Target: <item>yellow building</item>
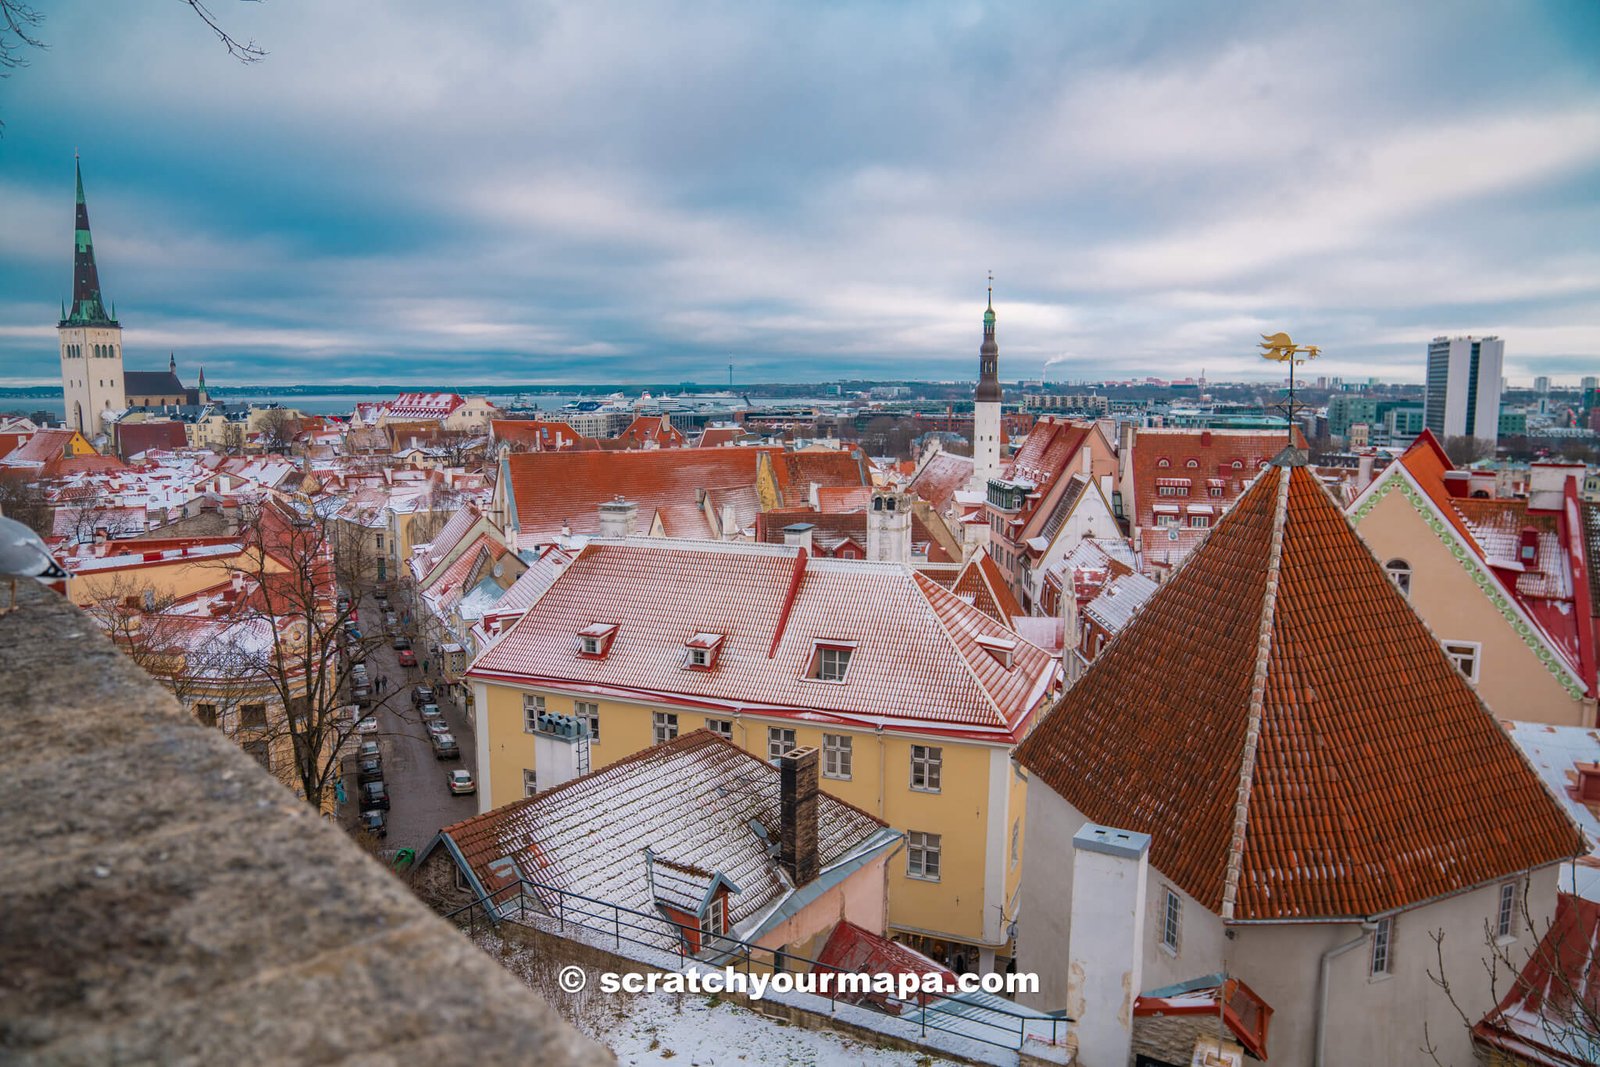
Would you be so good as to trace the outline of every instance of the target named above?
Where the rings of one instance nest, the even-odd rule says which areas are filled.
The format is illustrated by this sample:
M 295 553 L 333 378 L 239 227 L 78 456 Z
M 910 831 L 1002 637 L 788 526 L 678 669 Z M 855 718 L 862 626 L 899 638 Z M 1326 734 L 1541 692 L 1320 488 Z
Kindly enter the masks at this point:
M 651 539 L 592 542 L 514 626 L 472 665 L 481 811 L 560 783 L 555 766 L 541 766 L 539 714 L 575 714 L 589 726 L 588 763 L 594 770 L 695 729 L 709 728 L 762 758 L 774 760 L 794 745 L 820 750 L 823 789 L 908 834 L 903 858 L 890 867 L 889 926 L 892 935 L 975 971 L 1010 955 L 1020 870 L 1025 784 L 1009 754 L 1058 685 L 1058 667 L 1050 657 L 927 577 L 904 565 L 813 558 L 801 547 Z

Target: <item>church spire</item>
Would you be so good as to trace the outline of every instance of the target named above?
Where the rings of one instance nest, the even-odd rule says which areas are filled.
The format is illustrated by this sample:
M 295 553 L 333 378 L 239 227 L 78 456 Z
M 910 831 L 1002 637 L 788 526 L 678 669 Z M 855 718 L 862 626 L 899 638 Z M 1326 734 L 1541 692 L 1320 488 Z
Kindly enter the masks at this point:
M 76 220 L 73 293 L 71 310 L 61 321 L 61 326 L 116 326 L 114 318 L 107 313 L 100 289 L 93 248 L 80 164 L 75 153 L 76 189 Z
M 980 349 L 980 377 L 975 396 L 976 403 L 988 402 L 999 403 L 1003 398 L 998 376 L 998 347 L 996 339 L 996 318 L 992 303 L 993 275 L 989 273 L 989 302 L 983 318 L 983 340 Z

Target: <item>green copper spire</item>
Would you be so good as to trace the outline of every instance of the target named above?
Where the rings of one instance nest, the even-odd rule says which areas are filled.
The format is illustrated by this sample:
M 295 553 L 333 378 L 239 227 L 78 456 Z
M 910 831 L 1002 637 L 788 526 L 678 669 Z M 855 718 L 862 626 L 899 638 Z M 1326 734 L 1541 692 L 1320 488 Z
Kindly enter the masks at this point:
M 60 326 L 117 326 L 114 314 L 108 314 L 101 294 L 94 254 L 80 164 L 75 155 L 76 187 L 76 220 L 73 294 L 71 312 L 63 315 Z

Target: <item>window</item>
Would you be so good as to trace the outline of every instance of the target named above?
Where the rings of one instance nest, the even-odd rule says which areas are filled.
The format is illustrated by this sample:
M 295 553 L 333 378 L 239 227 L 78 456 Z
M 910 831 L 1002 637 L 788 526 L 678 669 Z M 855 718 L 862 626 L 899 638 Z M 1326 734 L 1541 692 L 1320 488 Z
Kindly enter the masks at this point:
M 689 649 L 689 661 L 690 665 L 698 667 L 705 667 L 710 665 L 711 649 L 697 647 Z
M 655 712 L 653 716 L 653 731 L 655 744 L 663 744 L 678 737 L 678 717 L 675 713 Z
M 907 872 L 909 877 L 935 881 L 939 880 L 941 859 L 941 835 L 913 831 L 908 834 L 908 867 Z
M 574 705 L 574 715 L 587 725 L 591 742 L 598 743 L 600 739 L 600 724 L 598 703 L 577 701 Z
M 1185 467 L 1191 469 L 1195 469 L 1199 467 L 1199 461 L 1194 458 L 1190 458 L 1185 462 Z
M 819 645 L 817 648 L 812 677 L 819 680 L 830 681 L 844 681 L 854 649 L 846 647 Z
M 196 704 L 195 709 L 195 714 L 198 721 L 203 725 L 209 727 L 215 727 L 218 723 L 218 710 L 216 704 Z
M 543 695 L 523 694 L 524 726 L 525 732 L 532 733 L 537 731 L 539 717 L 545 713 L 546 707 L 546 699 Z
M 1497 938 L 1508 939 L 1515 937 L 1515 911 L 1516 889 L 1515 883 L 1507 882 L 1499 887 L 1498 905 L 1495 928 Z
M 729 741 L 733 741 L 733 720 L 707 718 L 705 722 L 706 728 Z
M 240 724 L 242 729 L 265 729 L 267 724 L 265 704 L 242 704 L 240 708 Z
M 847 779 L 852 778 L 852 738 L 846 735 L 837 735 L 823 734 L 823 775 L 830 778 Z
M 1168 497 L 1179 496 L 1188 496 L 1188 488 L 1185 486 L 1167 485 L 1160 485 L 1158 488 L 1158 496 Z
M 922 791 L 939 792 L 941 787 L 942 748 L 934 746 L 911 745 L 911 788 Z
M 380 552 L 383 551 L 384 545 L 384 540 L 382 532 L 376 534 L 376 550 Z
M 524 793 L 525 797 L 532 797 L 538 792 L 537 775 L 535 770 L 531 769 L 524 769 L 523 774 L 523 779 Z
M 721 935 L 725 927 L 725 902 L 722 895 L 718 894 L 713 896 L 700 920 L 700 929 L 705 939 Z M 703 938 L 702 948 L 707 947 Z
M 1412 569 L 1407 561 L 1396 558 L 1388 561 L 1384 564 L 1384 568 L 1390 578 L 1402 594 L 1408 597 L 1410 592 L 1411 586 Z
M 1224 494 L 1224 489 L 1220 486 L 1213 486 L 1209 488 L 1209 496 L 1216 498 L 1221 498 Z
M 1442 647 L 1457 668 L 1469 681 L 1475 684 L 1479 679 L 1480 644 L 1472 642 L 1444 641 Z
M 1210 516 L 1200 515 L 1193 515 L 1189 517 L 1189 524 L 1191 528 L 1208 528 L 1211 524 L 1211 520 Z
M 1373 935 L 1370 974 L 1374 977 L 1392 974 L 1392 947 L 1393 917 L 1379 920 Z
M 1181 898 L 1169 887 L 1164 892 L 1162 926 L 1162 945 L 1173 953 L 1178 951 L 1180 942 L 1181 924 Z
M 1168 468 L 1171 466 L 1170 460 L 1163 458 L 1158 460 L 1157 465 L 1158 468 Z
M 376 576 L 378 581 L 383 581 L 387 580 L 386 565 L 385 560 L 379 559 L 376 564 Z
M 242 747 L 246 753 L 254 757 L 264 769 L 270 772 L 272 768 L 270 745 L 266 740 L 257 740 L 244 743 Z
M 1020 818 L 1013 822 L 1011 838 L 1011 865 L 1015 866 L 1020 858 Z
M 774 762 L 778 760 L 786 753 L 796 747 L 796 730 L 787 728 L 769 727 L 769 759 Z
M 1180 519 L 1177 515 L 1163 513 L 1155 515 L 1156 521 L 1157 528 L 1175 528 L 1181 525 Z
M 601 650 L 601 638 L 591 635 L 586 635 L 582 637 L 582 649 L 585 655 L 599 655 Z

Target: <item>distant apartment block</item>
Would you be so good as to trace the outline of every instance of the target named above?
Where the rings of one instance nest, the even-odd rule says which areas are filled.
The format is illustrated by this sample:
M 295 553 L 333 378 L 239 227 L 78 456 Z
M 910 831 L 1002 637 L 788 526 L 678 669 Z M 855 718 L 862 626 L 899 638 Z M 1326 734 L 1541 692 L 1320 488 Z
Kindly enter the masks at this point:
M 1497 442 L 1504 344 L 1500 338 L 1437 337 L 1429 343 L 1424 410 L 1425 426 L 1442 439 L 1458 436 L 1475 436 L 1492 444 Z

